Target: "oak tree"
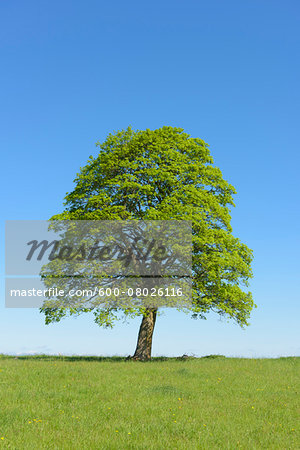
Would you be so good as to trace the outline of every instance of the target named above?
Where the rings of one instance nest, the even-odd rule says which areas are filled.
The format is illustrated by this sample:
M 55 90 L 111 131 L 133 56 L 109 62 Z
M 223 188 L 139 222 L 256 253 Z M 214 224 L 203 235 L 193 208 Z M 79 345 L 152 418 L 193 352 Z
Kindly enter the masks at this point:
M 134 131 L 131 127 L 108 135 L 104 142 L 96 144 L 99 149 L 99 156 L 89 158 L 87 163 L 76 176 L 74 190 L 65 196 L 65 210 L 51 218 L 57 220 L 125 220 L 138 219 L 143 221 L 174 220 L 186 220 L 192 222 L 192 270 L 191 274 L 192 294 L 189 310 L 193 318 L 205 318 L 210 311 L 234 320 L 242 327 L 248 324 L 250 313 L 254 305 L 251 293 L 244 290 L 252 276 L 251 266 L 252 251 L 232 234 L 230 208 L 234 206 L 233 195 L 237 192 L 223 177 L 220 169 L 215 166 L 207 144 L 201 138 L 193 138 L 182 129 L 165 126 L 155 130 Z M 151 358 L 152 337 L 158 311 L 157 308 L 122 308 L 124 315 L 132 317 L 138 315 L 142 317 L 134 359 L 147 360 Z M 93 308 L 96 323 L 101 326 L 111 327 L 120 316 L 118 308 L 99 308 Z M 47 324 L 60 320 L 63 316 L 87 312 L 87 308 L 42 308 Z

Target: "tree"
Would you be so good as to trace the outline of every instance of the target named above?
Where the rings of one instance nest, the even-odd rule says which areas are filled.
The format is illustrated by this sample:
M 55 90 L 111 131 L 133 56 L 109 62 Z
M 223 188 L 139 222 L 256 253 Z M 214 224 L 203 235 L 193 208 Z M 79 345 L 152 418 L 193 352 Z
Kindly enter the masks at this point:
M 199 138 L 193 138 L 182 129 L 166 126 L 155 130 L 136 131 L 130 128 L 110 134 L 104 142 L 95 144 L 101 150 L 96 158 L 91 156 L 75 179 L 75 189 L 65 196 L 65 210 L 51 219 L 58 220 L 124 220 L 128 219 L 155 220 L 189 220 L 192 224 L 192 300 L 189 310 L 194 318 L 205 318 L 210 311 L 234 320 L 242 327 L 248 324 L 250 313 L 254 305 L 251 293 L 243 290 L 252 276 L 251 266 L 252 251 L 237 238 L 232 235 L 230 206 L 234 206 L 233 197 L 236 191 L 223 177 L 219 168 L 215 167 L 207 144 Z M 123 309 L 125 316 L 142 316 L 134 359 L 150 360 L 153 333 L 157 314 L 157 308 Z M 93 311 L 97 325 L 111 327 L 119 317 L 117 308 L 95 308 Z M 46 324 L 57 321 L 68 314 L 79 314 L 89 310 L 82 308 L 67 310 L 63 308 L 43 308 Z

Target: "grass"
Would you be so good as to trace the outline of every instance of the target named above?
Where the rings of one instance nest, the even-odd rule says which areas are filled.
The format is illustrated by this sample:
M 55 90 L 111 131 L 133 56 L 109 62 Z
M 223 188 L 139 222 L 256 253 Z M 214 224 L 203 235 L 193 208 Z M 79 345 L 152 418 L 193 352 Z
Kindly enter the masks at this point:
M 122 358 L 25 356 L 17 358 L 0 355 L 0 448 L 23 449 L 232 449 L 300 449 L 299 422 L 299 384 L 300 358 L 258 359 L 241 359 L 216 357 L 183 360 L 167 358 L 156 358 L 147 363 L 126 361 Z

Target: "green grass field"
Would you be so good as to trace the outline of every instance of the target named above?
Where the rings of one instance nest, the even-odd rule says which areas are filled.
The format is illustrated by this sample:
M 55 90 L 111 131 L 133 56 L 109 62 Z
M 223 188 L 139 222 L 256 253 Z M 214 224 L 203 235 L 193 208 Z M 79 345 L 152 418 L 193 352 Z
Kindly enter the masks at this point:
M 216 357 L 183 360 L 158 358 L 146 363 L 126 361 L 122 358 L 46 357 L 15 357 L 0 356 L 0 448 L 25 449 L 193 449 L 239 448 L 250 449 L 300 449 L 299 420 L 299 384 L 300 358 L 258 359 L 239 359 Z

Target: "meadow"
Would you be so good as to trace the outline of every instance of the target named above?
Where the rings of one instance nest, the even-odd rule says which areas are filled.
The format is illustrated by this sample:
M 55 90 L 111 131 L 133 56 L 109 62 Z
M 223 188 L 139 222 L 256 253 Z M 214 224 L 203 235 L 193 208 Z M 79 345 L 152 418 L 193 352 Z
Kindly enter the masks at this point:
M 182 360 L 177 358 L 154 358 L 149 363 L 126 361 L 120 357 L 107 358 L 101 357 L 26 356 L 15 358 L 0 354 L 0 448 L 23 449 L 235 449 L 300 449 L 299 418 L 299 386 L 300 358 L 295 357 L 272 359 L 243 359 L 214 356 Z

